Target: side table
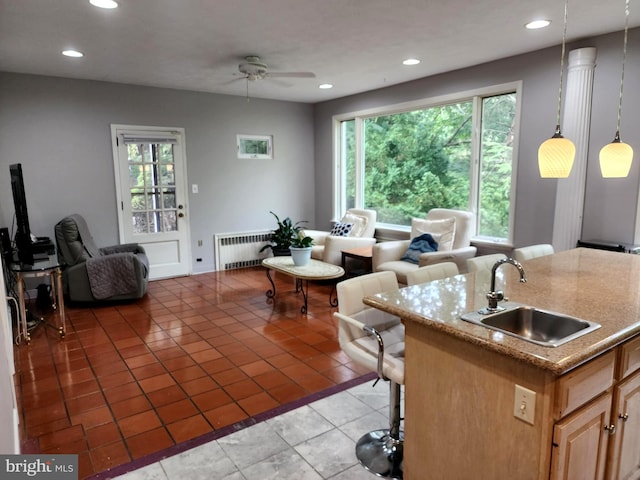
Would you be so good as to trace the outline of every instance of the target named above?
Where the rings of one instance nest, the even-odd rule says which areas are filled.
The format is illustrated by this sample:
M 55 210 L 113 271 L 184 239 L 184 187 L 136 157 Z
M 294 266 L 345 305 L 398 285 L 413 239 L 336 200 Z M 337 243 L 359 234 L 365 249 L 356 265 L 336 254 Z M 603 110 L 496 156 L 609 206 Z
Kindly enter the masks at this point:
M 65 334 L 66 324 L 62 283 L 62 275 L 61 268 L 56 255 L 50 255 L 47 259 L 34 261 L 33 265 L 18 263 L 10 263 L 10 270 L 16 275 L 16 281 L 18 293 L 19 317 L 17 331 L 16 344 L 19 344 L 24 337 L 26 343 L 30 343 L 30 335 L 27 325 L 27 313 L 24 280 L 30 278 L 39 278 L 48 276 L 50 279 L 52 300 L 53 300 L 52 308 L 58 312 L 59 320 L 58 325 L 44 324 L 57 329 L 60 338 L 64 338 Z
M 357 248 L 341 251 L 342 255 L 341 264 L 348 277 L 352 277 L 366 274 L 372 272 L 372 252 L 373 248 L 370 246 L 366 247 Z M 357 263 L 357 268 L 348 268 L 348 263 Z M 354 262 L 349 262 L 350 258 Z

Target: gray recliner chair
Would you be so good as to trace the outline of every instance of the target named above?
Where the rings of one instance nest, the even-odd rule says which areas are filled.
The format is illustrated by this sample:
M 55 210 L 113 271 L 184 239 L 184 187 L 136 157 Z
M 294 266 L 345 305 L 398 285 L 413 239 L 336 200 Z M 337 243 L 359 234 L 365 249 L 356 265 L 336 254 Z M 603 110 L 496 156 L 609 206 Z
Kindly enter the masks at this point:
M 149 263 L 143 247 L 137 244 L 127 244 L 98 248 L 95 243 L 82 216 L 76 214 L 66 217 L 56 224 L 55 231 L 58 258 L 62 268 L 63 290 L 70 301 L 85 302 L 137 299 L 145 295 L 148 283 Z

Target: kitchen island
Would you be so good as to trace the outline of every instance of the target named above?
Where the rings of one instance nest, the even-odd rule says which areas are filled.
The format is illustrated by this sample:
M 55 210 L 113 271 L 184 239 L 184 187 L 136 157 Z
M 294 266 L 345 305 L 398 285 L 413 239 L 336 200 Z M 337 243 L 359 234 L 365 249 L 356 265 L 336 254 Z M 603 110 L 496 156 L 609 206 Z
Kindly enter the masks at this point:
M 406 327 L 405 416 L 405 479 L 481 479 L 606 478 L 623 478 L 622 471 L 633 471 L 632 479 L 640 475 L 640 256 L 580 248 L 524 262 L 528 283 L 519 283 L 519 272 L 508 263 L 498 268 L 496 285 L 509 300 L 600 323 L 601 328 L 555 348 L 541 346 L 462 320 L 460 315 L 486 307 L 491 272 L 475 272 L 364 298 L 366 304 L 401 317 Z M 515 394 L 517 385 L 536 395 L 523 399 Z

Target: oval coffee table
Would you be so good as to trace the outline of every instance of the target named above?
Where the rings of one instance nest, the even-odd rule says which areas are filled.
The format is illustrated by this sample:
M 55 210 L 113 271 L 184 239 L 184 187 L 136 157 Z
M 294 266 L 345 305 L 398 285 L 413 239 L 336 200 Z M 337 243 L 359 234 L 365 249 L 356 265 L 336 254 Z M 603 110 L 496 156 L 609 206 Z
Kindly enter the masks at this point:
M 307 314 L 308 298 L 308 284 L 309 280 L 329 280 L 343 277 L 345 272 L 342 267 L 313 259 L 305 266 L 296 266 L 290 256 L 280 256 L 276 257 L 270 257 L 263 260 L 262 264 L 266 269 L 266 273 L 271 285 L 271 289 L 266 292 L 267 298 L 272 299 L 276 297 L 276 288 L 270 273 L 273 270 L 294 278 L 296 282 L 296 292 L 302 291 L 304 303 L 301 309 L 302 314 Z M 334 300 L 335 283 L 330 293 L 329 301 L 331 306 L 337 306 L 337 296 Z

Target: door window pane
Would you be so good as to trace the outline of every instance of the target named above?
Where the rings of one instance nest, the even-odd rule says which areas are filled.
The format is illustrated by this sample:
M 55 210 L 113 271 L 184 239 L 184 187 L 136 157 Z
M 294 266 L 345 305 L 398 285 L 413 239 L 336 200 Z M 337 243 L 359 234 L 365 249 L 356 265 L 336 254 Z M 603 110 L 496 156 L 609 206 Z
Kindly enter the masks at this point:
M 135 212 L 132 214 L 133 228 L 133 234 L 143 234 L 148 232 L 148 228 L 147 213 L 145 212 Z
M 129 164 L 129 183 L 130 187 L 144 186 L 144 166 L 139 164 Z
M 176 198 L 174 161 L 174 145 L 170 143 L 163 144 L 151 143 L 127 144 L 129 167 L 129 185 L 133 215 L 134 232 L 139 234 L 172 231 L 177 231 Z
M 175 179 L 174 172 L 172 164 L 168 165 L 165 164 L 160 167 L 160 176 L 159 180 L 162 185 L 175 185 Z
M 166 189 L 163 192 L 163 208 L 176 208 L 176 202 L 175 189 L 172 190 Z
M 161 163 L 174 163 L 174 152 L 175 144 L 160 144 L 160 151 L 159 158 Z
M 167 232 L 170 231 L 177 231 L 177 217 L 175 211 L 166 211 L 162 213 L 163 223 L 163 231 Z
M 142 191 L 138 190 L 131 190 L 131 204 L 132 210 L 147 210 L 146 195 Z

